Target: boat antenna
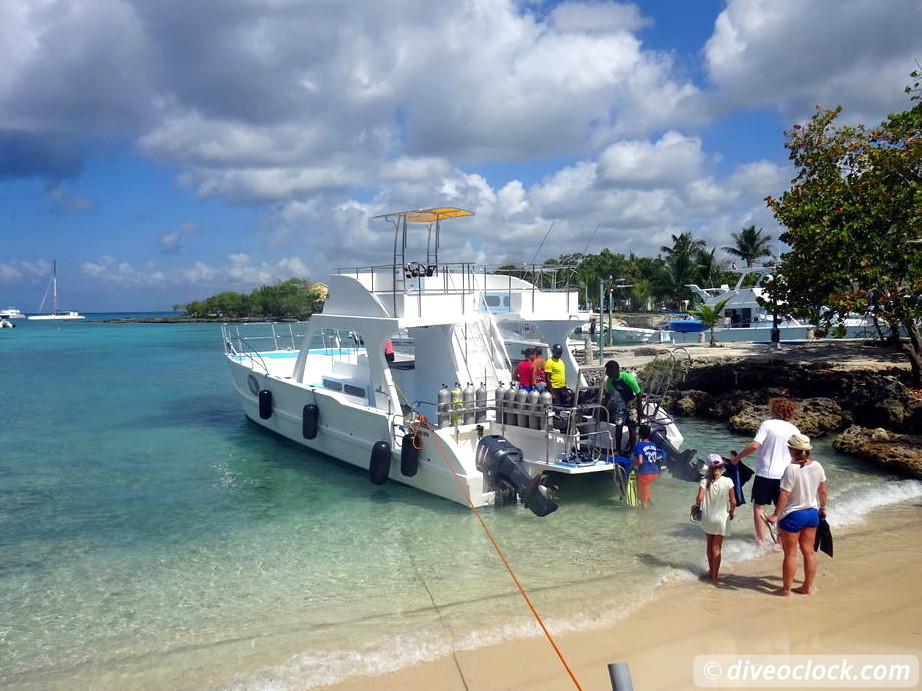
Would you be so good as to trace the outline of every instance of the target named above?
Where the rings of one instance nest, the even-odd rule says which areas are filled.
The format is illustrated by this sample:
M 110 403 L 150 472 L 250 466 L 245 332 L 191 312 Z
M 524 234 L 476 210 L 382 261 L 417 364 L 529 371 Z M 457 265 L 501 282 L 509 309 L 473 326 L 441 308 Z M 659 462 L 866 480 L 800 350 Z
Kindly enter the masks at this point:
M 537 257 L 540 251 L 548 237 L 553 227 L 556 222 L 556 220 L 550 223 L 547 230 L 545 235 L 536 251 L 531 263 L 533 265 L 535 264 Z
M 587 252 L 598 231 L 600 224 L 597 224 L 589 240 L 586 245 L 582 254 L 586 255 Z

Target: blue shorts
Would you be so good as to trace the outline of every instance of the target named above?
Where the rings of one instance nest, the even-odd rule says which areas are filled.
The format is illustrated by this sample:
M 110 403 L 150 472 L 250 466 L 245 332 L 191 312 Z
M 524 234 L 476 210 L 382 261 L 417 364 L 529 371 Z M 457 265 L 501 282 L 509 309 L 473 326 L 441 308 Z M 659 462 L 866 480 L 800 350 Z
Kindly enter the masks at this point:
M 790 533 L 797 533 L 806 528 L 816 528 L 819 524 L 819 516 L 818 509 L 813 508 L 794 511 L 784 516 L 778 523 L 779 528 Z

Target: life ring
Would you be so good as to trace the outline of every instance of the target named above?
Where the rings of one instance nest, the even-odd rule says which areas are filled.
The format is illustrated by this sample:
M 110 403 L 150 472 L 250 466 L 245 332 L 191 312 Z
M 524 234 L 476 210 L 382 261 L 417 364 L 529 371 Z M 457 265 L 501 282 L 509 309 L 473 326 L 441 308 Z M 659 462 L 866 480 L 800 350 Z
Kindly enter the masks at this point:
M 266 420 L 272 417 L 272 392 L 267 389 L 260 390 L 258 395 L 259 407 L 259 415 L 261 419 Z
M 302 412 L 302 436 L 306 439 L 313 439 L 318 435 L 319 417 L 319 407 L 313 403 L 304 405 Z
M 391 462 L 391 452 L 390 445 L 384 441 L 377 441 L 373 446 L 371 452 L 369 468 L 369 477 L 372 483 L 376 485 L 382 485 L 388 480 Z

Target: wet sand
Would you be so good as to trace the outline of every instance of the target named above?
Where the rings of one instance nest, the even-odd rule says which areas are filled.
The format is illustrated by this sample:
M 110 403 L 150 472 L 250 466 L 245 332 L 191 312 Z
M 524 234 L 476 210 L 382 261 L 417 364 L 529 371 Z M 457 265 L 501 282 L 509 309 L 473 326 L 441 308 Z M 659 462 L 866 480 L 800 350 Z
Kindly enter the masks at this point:
M 780 585 L 781 553 L 771 553 L 752 560 L 723 566 L 722 584 L 716 587 L 704 582 L 679 582 L 663 585 L 651 600 L 608 628 L 555 635 L 555 641 L 576 683 L 544 636 L 468 651 L 380 676 L 356 678 L 325 688 L 337 691 L 403 691 L 407 689 L 556 691 L 562 689 L 611 690 L 608 663 L 627 662 L 635 690 L 695 689 L 692 666 L 697 655 L 815 654 L 919 654 L 922 649 L 922 587 L 917 576 L 922 562 L 922 503 L 917 500 L 874 511 L 861 524 L 834 531 L 835 559 L 820 553 L 816 595 L 784 598 L 772 594 Z M 752 530 L 749 512 L 741 512 L 739 530 Z

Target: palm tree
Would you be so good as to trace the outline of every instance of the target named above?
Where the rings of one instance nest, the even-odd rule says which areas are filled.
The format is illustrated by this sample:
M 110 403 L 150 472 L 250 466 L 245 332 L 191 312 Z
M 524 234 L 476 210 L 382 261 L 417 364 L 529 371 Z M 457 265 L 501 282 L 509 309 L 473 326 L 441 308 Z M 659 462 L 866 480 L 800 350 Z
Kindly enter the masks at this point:
M 678 235 L 672 235 L 673 247 L 664 246 L 660 249 L 665 253 L 675 299 L 680 300 L 685 285 L 694 282 L 698 273 L 698 257 L 705 249 L 705 241 L 694 237 L 690 231 L 685 231 Z
M 740 233 L 731 234 L 736 243 L 736 247 L 723 247 L 722 249 L 732 255 L 745 261 L 748 268 L 759 258 L 772 256 L 770 245 L 772 239 L 771 235 L 763 235 L 763 229 L 751 225 L 742 229 Z
M 714 329 L 716 325 L 723 317 L 722 311 L 726 305 L 732 298 L 732 296 L 720 301 L 712 307 L 707 305 L 700 305 L 696 308 L 689 310 L 689 312 L 696 315 L 699 319 L 710 331 L 710 347 L 716 347 L 717 343 L 715 338 Z

